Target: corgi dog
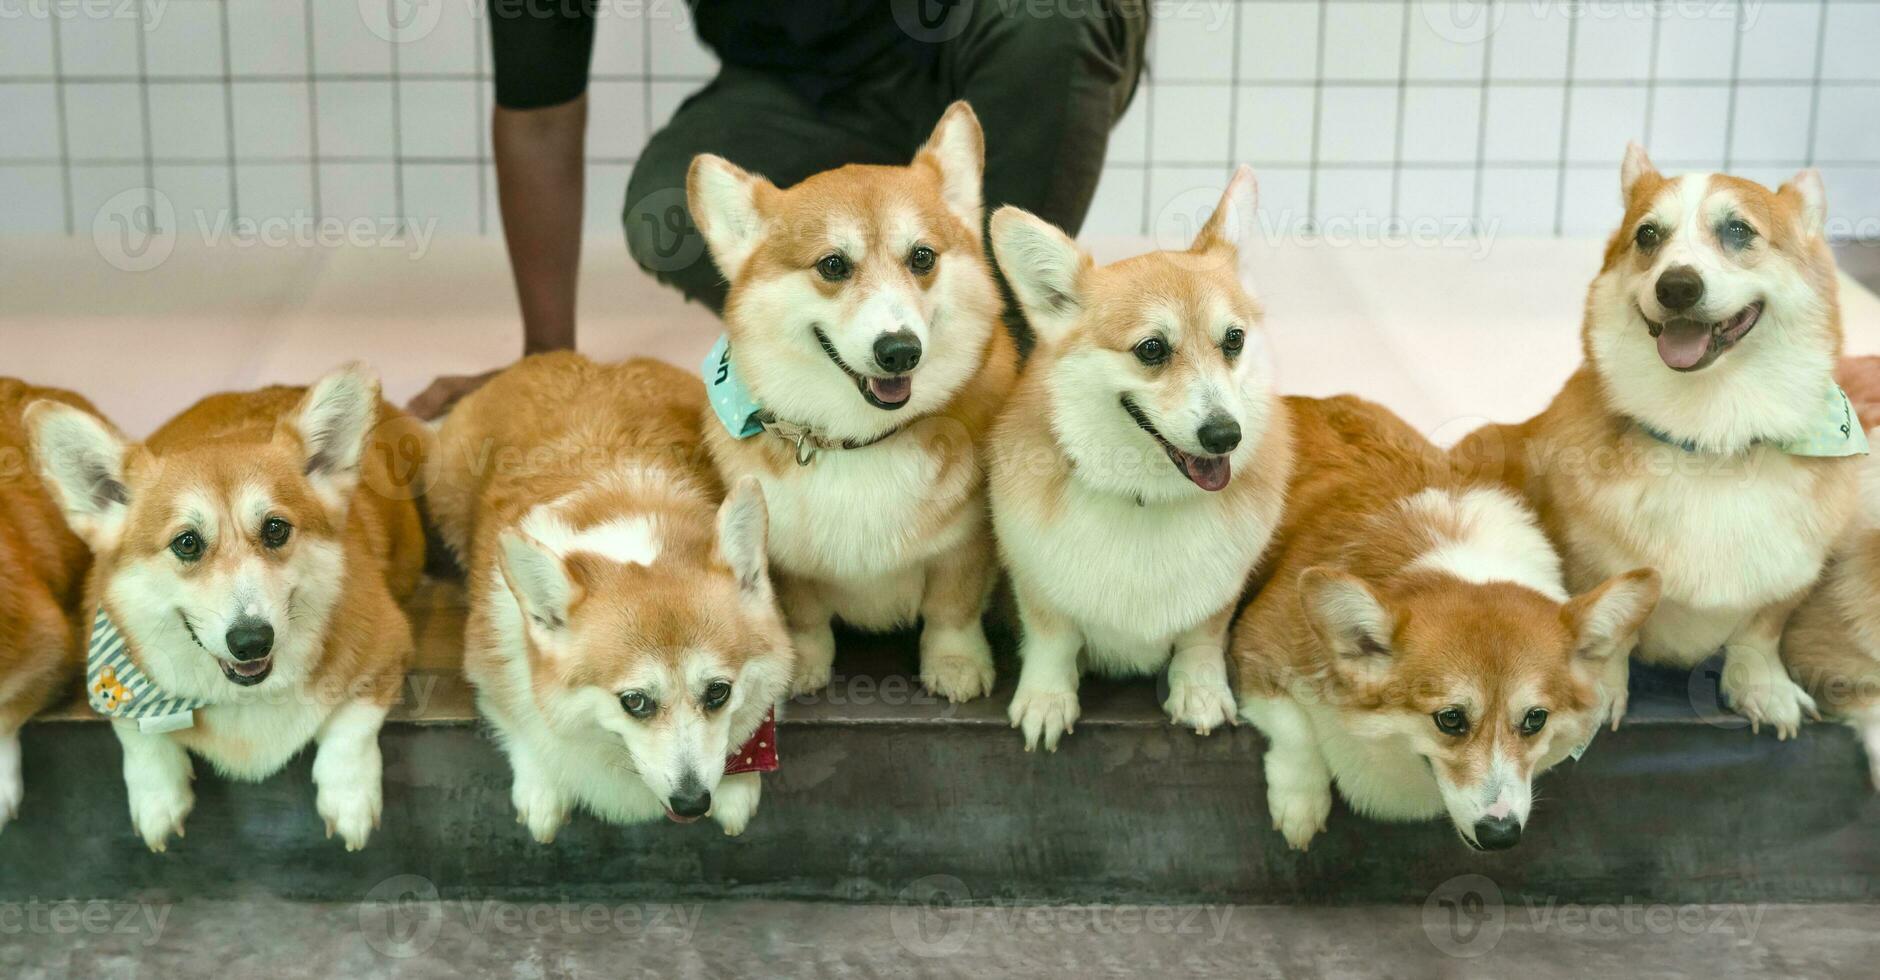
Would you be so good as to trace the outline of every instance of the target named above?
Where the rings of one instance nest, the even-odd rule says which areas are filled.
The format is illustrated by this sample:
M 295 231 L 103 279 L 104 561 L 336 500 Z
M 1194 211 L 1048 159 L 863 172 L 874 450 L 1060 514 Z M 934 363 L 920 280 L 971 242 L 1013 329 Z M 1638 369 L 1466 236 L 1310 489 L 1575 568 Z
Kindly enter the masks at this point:
M 439 430 L 438 472 L 426 499 L 435 524 L 470 573 L 465 672 L 511 763 L 516 817 L 541 844 L 551 842 L 576 804 L 613 823 L 712 816 L 728 834 L 740 834 L 758 807 L 761 783 L 755 770 L 726 775 L 728 756 L 752 739 L 790 687 L 793 659 L 766 565 L 766 503 L 754 480 L 742 480 L 725 496 L 699 440 L 706 399 L 698 378 L 647 358 L 606 366 L 566 352 L 530 357 L 497 376 L 451 411 Z
M 1863 434 L 1833 374 L 1842 344 L 1835 264 L 1824 236 L 1824 193 L 1818 172 L 1805 170 L 1778 190 L 1722 174 L 1660 175 L 1641 147 L 1631 145 L 1620 174 L 1626 212 L 1588 293 L 1583 328 L 1584 363 L 1542 414 L 1519 425 L 1490 426 L 1467 437 L 1454 452 L 1465 467 L 1501 479 L 1530 498 L 1562 555 L 1569 585 L 1580 590 L 1633 567 L 1652 567 L 1662 575 L 1664 597 L 1637 637 L 1639 658 L 1686 669 L 1723 650 L 1722 695 L 1759 730 L 1767 725 L 1781 738 L 1792 736 L 1816 704 L 1783 670 L 1778 648 L 1783 625 L 1815 581 L 1832 546 L 1854 513 Z M 1615 658 L 1605 684 L 1615 727 L 1625 712 L 1629 658 Z
M 1569 599 L 1559 560 L 1532 512 L 1508 489 L 1458 480 L 1441 451 L 1381 406 L 1347 396 L 1327 399 L 1287 398 L 1298 457 L 1278 546 L 1264 568 L 1264 584 L 1234 629 L 1239 713 L 1269 740 L 1264 765 L 1272 824 L 1301 851 L 1326 826 L 1334 783 L 1357 813 L 1385 820 L 1421 820 L 1447 813 L 1461 839 L 1479 851 L 1517 844 L 1531 813 L 1534 777 L 1587 744 L 1603 719 L 1599 684 L 1609 658 L 1620 657 L 1658 599 L 1658 576 L 1648 569 L 1627 571 Z
M 1231 723 L 1235 712 L 1224 659 L 1228 624 L 1249 575 L 1279 520 L 1292 453 L 1285 416 L 1273 388 L 1273 361 L 1263 338 L 1263 309 L 1239 281 L 1239 246 L 1253 227 L 1256 190 L 1252 170 L 1241 167 L 1187 252 L 1152 252 L 1098 268 L 1063 232 L 1018 208 L 1001 208 L 990 222 L 994 253 L 1039 340 L 1014 394 L 993 429 L 989 451 L 993 516 L 1023 626 L 1021 675 L 1007 714 L 1028 748 L 1053 750 L 1079 717 L 1078 685 L 1083 672 L 1142 676 L 1168 668 L 1169 690 L 1163 706 L 1175 723 L 1203 732 Z
M 1868 757 L 1872 781 L 1880 790 L 1880 458 L 1868 457 L 1861 472 L 1861 507 L 1826 567 L 1819 583 L 1791 618 L 1783 634 L 1781 652 L 1791 678 L 1805 690 L 1828 716 L 1849 724 L 1859 733 Z M 1880 436 L 1878 427 L 1869 436 Z
M 798 662 L 793 693 L 816 691 L 830 682 L 835 651 L 832 619 L 866 630 L 890 630 L 921 621 L 919 678 L 929 691 L 957 703 L 991 691 L 993 659 L 981 622 L 997 572 L 979 452 L 986 430 L 1016 375 L 1016 348 L 1001 319 L 1001 300 L 980 240 L 984 137 L 972 109 L 961 101 L 951 105 L 908 167 L 847 165 L 782 189 L 713 155 L 699 155 L 688 173 L 688 206 L 730 288 L 724 312 L 727 334 L 704 367 L 719 424 L 706 425 L 706 444 L 727 484 L 755 477 L 770 507 L 769 554 Z
M 82 396 L 62 390 L 34 387 L 13 379 L 0 378 L 0 830 L 16 816 L 23 794 L 19 730 L 27 720 L 59 697 L 79 672 L 80 661 L 76 613 L 91 556 L 83 543 L 69 530 L 46 486 L 32 467 L 22 416 L 27 405 L 40 400 L 56 401 L 96 416 L 96 410 Z
M 424 539 L 415 502 L 394 489 L 386 432 L 404 416 L 381 400 L 377 378 L 360 366 L 329 373 L 309 388 L 278 387 L 209 396 L 167 423 L 142 444 L 132 443 L 87 410 L 51 400 L 29 405 L 25 418 L 40 473 L 54 490 L 67 522 L 96 558 L 85 589 L 83 624 L 90 629 L 94 664 L 104 644 L 121 642 L 126 662 L 102 672 L 92 704 L 113 710 L 128 696 L 173 700 L 186 707 L 156 726 L 150 717 L 114 716 L 134 827 L 153 851 L 164 851 L 192 808 L 192 751 L 229 778 L 257 781 L 274 774 L 311 741 L 317 744 L 313 769 L 318 813 L 349 850 L 364 848 L 382 813 L 380 727 L 399 694 L 414 643 L 399 601 L 414 589 L 423 568 Z M 125 679 L 133 669 L 148 685 Z

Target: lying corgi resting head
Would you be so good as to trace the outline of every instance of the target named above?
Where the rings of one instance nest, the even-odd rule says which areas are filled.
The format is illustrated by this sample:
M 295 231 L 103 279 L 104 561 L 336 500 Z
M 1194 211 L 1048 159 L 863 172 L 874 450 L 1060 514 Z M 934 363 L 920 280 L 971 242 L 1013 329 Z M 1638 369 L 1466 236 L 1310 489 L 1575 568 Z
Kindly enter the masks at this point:
M 1603 267 L 1589 293 L 1583 342 L 1614 409 L 1708 451 L 1734 451 L 1759 440 L 1779 441 L 1810 433 L 1842 343 L 1834 262 L 1824 234 L 1825 197 L 1819 172 L 1805 169 L 1775 192 L 1745 179 L 1719 174 L 1660 175 L 1640 146 L 1630 145 L 1621 171 L 1626 216 L 1606 248 Z
M 1263 339 L 1263 310 L 1239 281 L 1239 247 L 1253 228 L 1256 188 L 1250 168 L 1238 169 L 1216 208 L 1187 252 L 1151 252 L 1100 268 L 1057 228 L 1015 207 L 1001 208 L 990 223 L 994 251 L 1040 340 L 1026 375 L 1042 378 L 1050 393 L 1049 421 L 1078 478 L 1104 489 L 1148 500 L 1178 499 L 1226 488 L 1237 463 L 1245 464 L 1259 445 L 1274 411 L 1271 358 Z
M 70 526 L 95 552 L 100 596 L 142 670 L 170 695 L 215 703 L 244 688 L 286 689 L 307 679 L 320 662 L 329 617 L 344 586 L 347 514 L 360 478 L 364 449 L 380 408 L 378 380 L 357 365 L 330 374 L 303 393 L 278 388 L 252 396 L 217 396 L 200 403 L 145 444 L 135 444 L 96 417 L 64 404 L 38 402 L 26 413 L 40 470 L 59 499 Z M 281 401 L 279 413 L 254 411 L 261 402 Z
M 1626 644 L 1659 600 L 1659 577 L 1650 570 L 1630 571 L 1570 600 L 1558 586 L 1558 563 L 1532 517 L 1503 491 L 1482 489 L 1459 494 L 1430 489 L 1401 501 L 1397 517 L 1431 545 L 1406 564 L 1363 557 L 1346 565 L 1309 567 L 1298 579 L 1300 602 L 1337 692 L 1331 700 L 1346 731 L 1359 739 L 1394 742 L 1426 760 L 1457 833 L 1476 849 L 1501 849 L 1517 843 L 1532 807 L 1532 778 L 1590 739 L 1603 718 L 1597 683 L 1608 657 L 1627 655 Z
M 624 475 L 559 503 L 538 506 L 498 537 L 498 563 L 503 581 L 520 609 L 534 698 L 549 725 L 570 738 L 581 738 L 598 726 L 623 744 L 641 781 L 674 820 L 691 821 L 709 812 L 729 755 L 739 747 L 788 689 L 792 668 L 787 635 L 775 603 L 765 553 L 767 518 L 763 494 L 753 478 L 741 479 L 718 510 L 716 525 L 688 520 L 687 508 L 662 508 L 660 498 L 673 496 L 669 480 L 651 475 L 643 488 Z
M 709 153 L 693 160 L 688 177 L 688 206 L 730 288 L 724 313 L 735 363 L 756 400 L 777 417 L 841 440 L 864 441 L 946 405 L 978 366 L 998 321 L 999 297 L 980 243 L 984 141 L 978 120 L 966 102 L 953 103 L 908 167 L 847 165 L 782 189 Z

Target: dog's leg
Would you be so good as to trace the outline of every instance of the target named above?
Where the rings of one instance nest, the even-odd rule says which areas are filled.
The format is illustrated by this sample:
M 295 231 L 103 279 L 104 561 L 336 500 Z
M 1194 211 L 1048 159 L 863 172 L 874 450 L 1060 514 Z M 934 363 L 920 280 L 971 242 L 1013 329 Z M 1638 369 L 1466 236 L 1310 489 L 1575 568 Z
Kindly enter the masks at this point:
M 739 836 L 757 811 L 761 795 L 761 774 L 756 772 L 726 774 L 712 795 L 713 801 L 711 815 L 721 826 L 727 836 Z
M 794 696 L 816 692 L 828 686 L 832 677 L 835 643 L 832 626 L 834 609 L 818 584 L 783 574 L 774 575 L 777 586 L 780 605 L 787 621 L 796 658 L 796 669 L 789 695 Z
M 1854 714 L 1848 721 L 1860 736 L 1864 746 L 1870 771 L 1870 777 L 1876 791 L 1880 791 L 1880 704 L 1867 706 L 1864 710 Z
M 1230 725 L 1234 719 L 1234 699 L 1228 683 L 1225 660 L 1226 631 L 1234 609 L 1231 604 L 1210 618 L 1176 637 L 1174 654 L 1168 666 L 1169 694 L 1163 706 L 1175 724 L 1194 729 L 1198 734 L 1207 735 L 1215 728 Z
M 356 701 L 343 704 L 328 717 L 315 737 L 318 743 L 312 773 L 316 788 L 316 809 L 325 822 L 327 838 L 339 835 L 349 852 L 364 848 L 373 830 L 378 827 L 382 810 L 382 759 L 377 737 L 388 710 L 384 705 Z
M 1240 716 L 1264 733 L 1269 743 L 1264 762 L 1270 815 L 1275 829 L 1280 831 L 1293 849 L 1304 851 L 1316 835 L 1325 829 L 1332 803 L 1332 778 L 1309 717 L 1297 703 L 1286 697 L 1249 697 L 1240 702 Z
M 992 653 L 981 622 L 998 566 L 989 525 L 926 567 L 921 612 L 924 621 L 920 644 L 920 680 L 929 692 L 957 704 L 991 692 L 995 676 Z
M 1725 642 L 1725 662 L 1720 685 L 1722 693 L 1731 707 L 1749 719 L 1753 731 L 1758 732 L 1765 723 L 1772 727 L 1779 739 L 1785 740 L 1798 734 L 1804 716 L 1820 719 L 1819 710 L 1813 698 L 1791 679 L 1779 655 L 1780 634 L 1790 615 L 1800 602 L 1800 597 L 1758 610 Z
M 566 822 L 571 804 L 551 778 L 549 766 L 538 759 L 532 750 L 519 739 L 511 739 L 507 747 L 513 775 L 512 802 L 517 814 L 517 823 L 526 826 L 534 839 L 541 844 L 551 844 Z
M 141 731 L 136 721 L 117 720 L 112 724 L 123 749 L 123 769 L 133 824 L 153 852 L 165 852 L 169 836 L 184 837 L 184 820 L 193 807 L 193 768 L 187 752 L 178 742 L 164 734 L 149 734 Z
M 23 797 L 23 782 L 21 762 L 21 746 L 17 729 L 11 729 L 0 735 L 0 831 L 16 816 Z
M 1079 673 L 1078 660 L 1083 638 L 1073 622 L 1035 599 L 1014 582 L 1014 589 L 1023 630 L 1020 652 L 1022 663 L 1018 685 L 1007 712 L 1013 727 L 1023 730 L 1027 752 L 1035 750 L 1041 742 L 1048 751 L 1055 751 L 1061 736 L 1072 731 L 1080 712 L 1078 696 Z
M 1620 646 L 1610 655 L 1600 682 L 1600 692 L 1607 705 L 1607 718 L 1613 731 L 1617 731 L 1621 722 L 1629 707 L 1629 670 L 1631 659 L 1630 652 L 1636 644 L 1635 641 Z

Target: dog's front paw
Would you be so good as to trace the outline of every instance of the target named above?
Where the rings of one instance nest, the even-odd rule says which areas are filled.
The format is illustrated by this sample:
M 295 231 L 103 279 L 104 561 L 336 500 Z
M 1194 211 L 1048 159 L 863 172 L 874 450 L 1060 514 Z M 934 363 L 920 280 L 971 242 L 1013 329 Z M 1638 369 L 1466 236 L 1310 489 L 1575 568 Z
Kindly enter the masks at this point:
M 712 818 L 719 823 L 727 836 L 738 836 L 743 832 L 757 811 L 761 795 L 761 778 L 759 772 L 729 774 L 723 777 L 717 790 L 713 793 Z
M 1764 724 L 1770 726 L 1780 740 L 1786 740 L 1798 734 L 1804 715 L 1819 720 L 1819 710 L 1813 698 L 1783 672 L 1768 669 L 1759 661 L 1746 658 L 1727 658 L 1721 681 L 1722 692 L 1730 706 L 1749 720 L 1753 731 L 1759 733 Z
M 380 822 L 382 810 L 382 790 L 379 779 L 330 780 L 317 786 L 316 809 L 323 820 L 327 839 L 339 836 L 349 853 L 363 849 Z
M 922 633 L 920 681 L 927 691 L 952 703 L 964 702 L 991 693 L 995 678 L 992 651 L 981 629 L 976 624 L 968 629 L 940 631 L 930 628 Z
M 0 738 L 0 830 L 17 815 L 23 796 L 23 784 L 20 744 L 16 735 Z
M 518 774 L 512 788 L 512 802 L 517 814 L 517 824 L 526 826 L 534 840 L 541 844 L 551 844 L 567 820 L 569 805 L 565 798 L 547 783 Z
M 1046 750 L 1054 752 L 1061 737 L 1073 731 L 1080 712 L 1078 696 L 1075 691 L 1050 691 L 1020 686 L 1009 707 L 1008 715 L 1014 728 L 1020 729 L 1024 734 L 1027 753 L 1033 751 L 1042 743 Z
M 1235 718 L 1236 705 L 1231 692 L 1224 683 L 1194 682 L 1171 680 L 1169 696 L 1162 705 L 1174 724 L 1193 729 L 1197 734 L 1208 735 L 1214 728 L 1230 726 Z
M 1274 828 L 1281 833 L 1294 850 L 1306 851 L 1312 839 L 1326 828 L 1332 803 L 1330 787 L 1326 785 L 1304 786 L 1270 785 L 1268 794 L 1270 811 Z
M 792 633 L 792 641 L 797 663 L 789 693 L 791 697 L 815 693 L 827 687 L 832 677 L 835 648 L 833 630 L 826 625 L 818 629 Z
M 134 826 L 152 852 L 161 853 L 167 850 L 169 836 L 184 837 L 184 821 L 193 808 L 194 799 L 193 792 L 186 779 L 179 783 L 157 782 L 128 786 L 130 806 Z

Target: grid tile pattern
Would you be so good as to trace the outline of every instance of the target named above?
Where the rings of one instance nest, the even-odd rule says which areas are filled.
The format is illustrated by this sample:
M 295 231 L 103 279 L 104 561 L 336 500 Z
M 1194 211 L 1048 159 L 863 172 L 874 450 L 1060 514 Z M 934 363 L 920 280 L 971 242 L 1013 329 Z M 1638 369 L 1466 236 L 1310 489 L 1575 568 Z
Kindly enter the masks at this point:
M 1625 139 L 1640 138 L 1665 170 L 1726 169 L 1775 184 L 1806 164 L 1824 169 L 1839 237 L 1880 238 L 1880 0 L 1157 0 L 1149 77 L 1114 134 L 1087 232 L 1149 234 L 1239 161 L 1253 164 L 1262 177 L 1263 220 L 1280 233 L 1390 227 L 1390 220 L 1503 234 L 1579 234 L 1605 231 L 1617 217 L 1616 165 Z M 492 91 L 484 0 L 135 0 L 101 5 L 20 4 L 0 32 L 0 232 L 88 233 L 101 205 L 126 191 L 156 187 L 182 212 L 237 219 L 430 220 L 447 233 L 498 232 L 487 130 Z M 597 25 L 588 162 L 590 232 L 613 230 L 626 177 L 643 142 L 716 69 L 681 0 L 602 1 Z

